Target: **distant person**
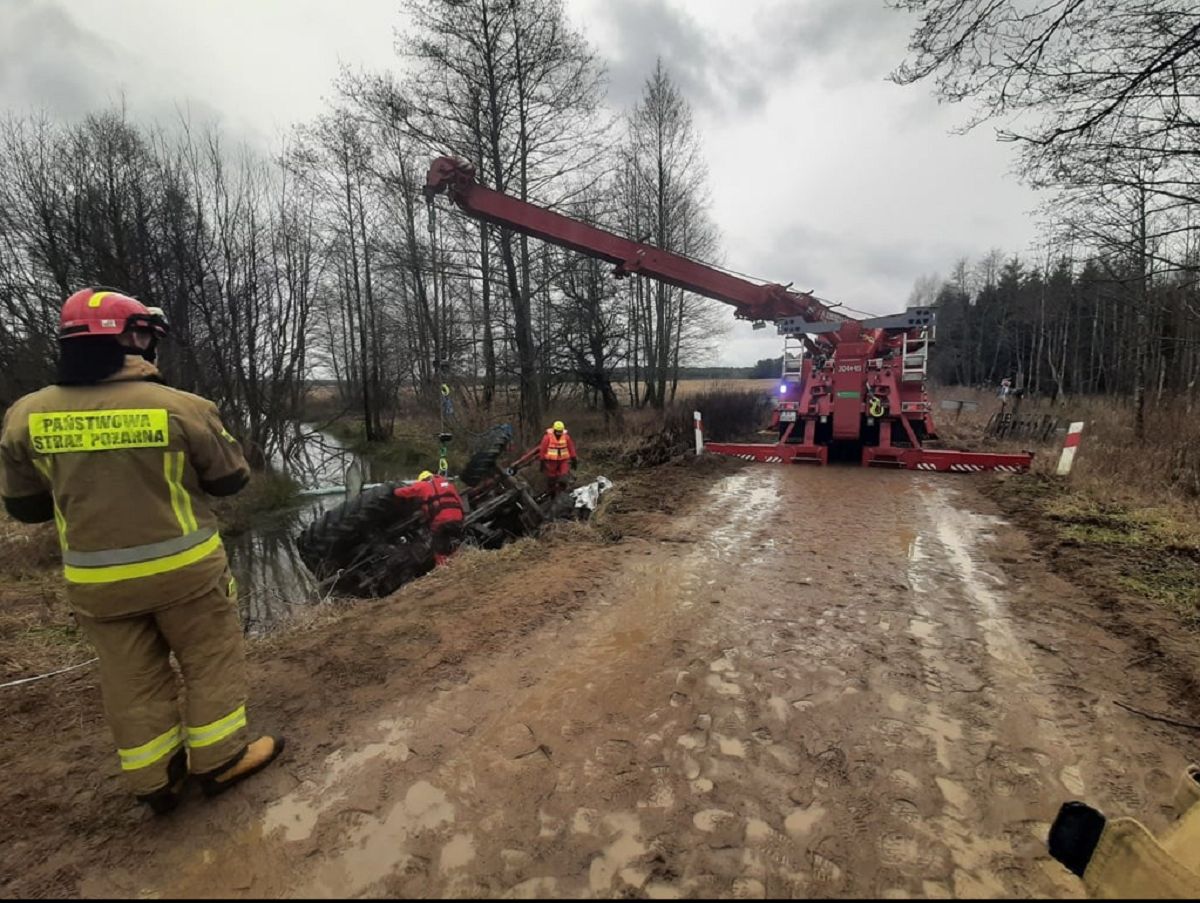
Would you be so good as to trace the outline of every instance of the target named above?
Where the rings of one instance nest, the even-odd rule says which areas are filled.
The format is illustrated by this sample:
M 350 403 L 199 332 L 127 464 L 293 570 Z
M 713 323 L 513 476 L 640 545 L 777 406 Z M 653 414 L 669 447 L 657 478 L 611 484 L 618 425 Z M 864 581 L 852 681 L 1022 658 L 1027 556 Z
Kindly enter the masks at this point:
M 123 772 L 136 798 L 160 815 L 175 809 L 189 772 L 197 777 L 206 796 L 219 794 L 273 762 L 283 748 L 283 739 L 266 735 L 246 743 L 247 692 L 242 631 L 237 610 L 236 590 L 208 496 L 234 495 L 249 482 L 249 468 L 235 439 L 224 429 L 215 406 L 203 398 L 165 386 L 154 364 L 157 342 L 169 332 L 161 313 L 114 289 L 86 288 L 68 297 L 60 313 L 58 383 L 23 397 L 7 411 L 0 437 L 0 495 L 10 516 L 27 523 L 56 521 L 69 602 L 81 629 L 97 652 L 103 704 Z M 174 652 L 184 687 L 183 722 L 170 655 Z
M 546 491 L 553 497 L 558 495 L 565 487 L 569 472 L 575 469 L 577 465 L 576 448 L 562 421 L 556 421 L 544 434 L 539 447 L 539 457 L 541 464 L 541 469 L 546 481 Z
M 432 534 L 435 566 L 441 566 L 450 558 L 463 539 L 463 505 L 461 497 L 452 482 L 443 476 L 424 470 L 411 485 L 396 488 L 393 493 L 396 498 L 419 504 L 427 525 Z

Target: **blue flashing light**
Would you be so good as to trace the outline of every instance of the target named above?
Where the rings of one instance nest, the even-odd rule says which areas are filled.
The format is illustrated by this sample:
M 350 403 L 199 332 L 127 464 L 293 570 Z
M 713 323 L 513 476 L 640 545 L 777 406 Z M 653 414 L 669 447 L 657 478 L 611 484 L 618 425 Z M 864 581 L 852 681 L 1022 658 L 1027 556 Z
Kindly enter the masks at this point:
M 784 396 L 787 392 L 787 383 L 781 383 L 779 387 L 779 394 Z

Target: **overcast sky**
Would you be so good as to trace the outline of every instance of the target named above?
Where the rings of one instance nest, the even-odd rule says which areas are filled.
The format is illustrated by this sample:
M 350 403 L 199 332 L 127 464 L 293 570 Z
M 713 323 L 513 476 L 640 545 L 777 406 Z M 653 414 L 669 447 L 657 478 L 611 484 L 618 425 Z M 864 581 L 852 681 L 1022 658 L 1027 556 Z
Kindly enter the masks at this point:
M 1023 253 L 1033 239 L 1035 196 L 1009 175 L 1013 153 L 985 128 L 964 137 L 950 133 L 968 117 L 965 108 L 937 105 L 925 84 L 902 89 L 885 79 L 902 57 L 913 20 L 873 0 L 566 0 L 568 15 L 593 43 L 608 67 L 610 103 L 619 110 L 636 101 L 646 76 L 660 55 L 693 107 L 709 170 L 713 218 L 722 233 L 725 265 L 766 280 L 784 282 L 865 311 L 888 314 L 903 309 L 917 277 L 947 270 L 959 256 L 977 257 L 992 248 Z M 320 114 L 339 66 L 397 68 L 393 35 L 407 24 L 395 0 L 0 0 L 0 109 L 42 108 L 56 116 L 73 117 L 123 96 L 137 118 L 169 117 L 183 107 L 196 117 L 218 118 L 232 134 L 271 147 L 291 124 Z M 779 354 L 779 337 L 738 322 L 722 344 L 720 363 L 743 364 Z

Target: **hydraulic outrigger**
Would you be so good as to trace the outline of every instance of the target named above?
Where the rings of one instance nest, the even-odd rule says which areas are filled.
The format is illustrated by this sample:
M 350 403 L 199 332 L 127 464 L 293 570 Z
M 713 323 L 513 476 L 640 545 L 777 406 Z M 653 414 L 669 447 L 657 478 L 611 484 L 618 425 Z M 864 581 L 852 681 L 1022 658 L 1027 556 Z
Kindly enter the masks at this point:
M 859 320 L 844 316 L 810 295 L 776 284 L 758 284 L 651 245 L 629 239 L 481 185 L 471 164 L 449 157 L 439 157 L 428 171 L 425 193 L 430 203 L 443 192 L 468 216 L 614 264 L 614 276 L 642 275 L 734 306 L 736 317 L 760 323 L 773 322 L 785 341 L 780 397 L 772 420 L 780 435 L 776 443 L 710 443 L 705 447 L 711 452 L 771 463 L 808 462 L 823 464 L 848 452 L 859 457 L 863 466 L 887 466 L 919 470 L 966 472 L 993 470 L 1018 472 L 1028 470 L 1034 455 L 979 453 L 931 447 L 937 441 L 927 387 L 927 361 L 934 334 L 934 310 L 914 307 L 900 314 Z

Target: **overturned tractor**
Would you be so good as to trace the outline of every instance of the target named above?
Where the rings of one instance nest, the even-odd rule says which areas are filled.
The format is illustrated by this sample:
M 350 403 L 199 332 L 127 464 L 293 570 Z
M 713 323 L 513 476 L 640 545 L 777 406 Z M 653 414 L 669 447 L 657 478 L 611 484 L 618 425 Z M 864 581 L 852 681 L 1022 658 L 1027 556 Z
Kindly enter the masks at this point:
M 420 511 L 392 494 L 399 484 L 385 483 L 365 489 L 361 494 L 324 513 L 301 532 L 295 541 L 302 561 L 326 591 L 362 597 L 376 597 L 389 594 L 407 582 L 428 572 L 434 568 L 433 537 Z M 458 479 L 468 487 L 462 494 L 465 509 L 463 525 L 464 543 L 481 548 L 496 548 L 515 538 L 536 532 L 546 521 L 587 516 L 592 510 L 586 502 L 588 495 L 578 490 L 553 496 L 536 494 L 520 472 L 538 457 L 535 447 L 505 467 L 498 463 L 511 444 L 511 428 L 504 424 L 485 433 Z

